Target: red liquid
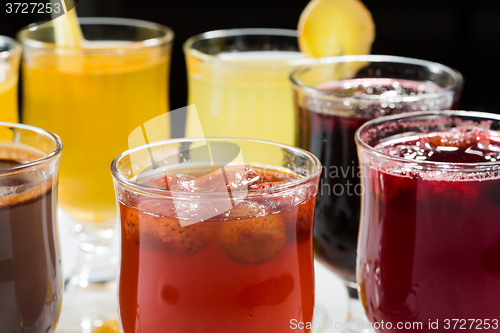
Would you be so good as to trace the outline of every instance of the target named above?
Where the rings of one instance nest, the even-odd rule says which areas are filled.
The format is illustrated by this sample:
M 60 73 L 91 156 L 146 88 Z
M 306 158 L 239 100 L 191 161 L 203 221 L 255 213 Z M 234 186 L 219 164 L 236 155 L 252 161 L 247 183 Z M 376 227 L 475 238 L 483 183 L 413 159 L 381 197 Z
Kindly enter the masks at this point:
M 314 238 L 314 248 L 316 257 L 328 265 L 346 280 L 355 281 L 356 250 L 359 228 L 361 184 L 360 186 L 358 158 L 354 138 L 355 131 L 367 120 L 383 115 L 428 109 L 452 108 L 452 100 L 448 97 L 422 99 L 420 102 L 369 103 L 365 100 L 359 103 L 351 99 L 350 108 L 344 106 L 342 98 L 335 101 L 312 97 L 307 97 L 306 107 L 299 110 L 298 146 L 308 150 L 319 158 L 323 166 L 320 182 L 315 215 Z M 415 81 L 386 79 L 355 79 L 323 84 L 318 89 L 334 92 L 347 98 L 358 98 L 369 95 L 391 96 L 395 99 L 399 96 L 416 96 L 427 93 L 438 92 L 442 89 L 435 85 Z
M 472 178 L 469 174 L 455 173 L 451 176 L 419 170 L 410 173 L 387 172 L 387 165 L 381 170 L 368 165 L 364 165 L 369 175 L 365 180 L 365 191 L 359 250 L 358 280 L 361 290 L 361 297 L 370 322 L 379 324 L 384 320 L 386 327 L 378 332 L 394 332 L 396 323 L 421 323 L 422 327 L 404 331 L 417 332 L 433 332 L 440 331 L 461 332 L 478 328 L 484 331 L 499 331 L 500 308 L 496 304 L 500 295 L 500 177 L 492 173 L 483 178 Z M 477 133 L 461 134 L 456 132 L 430 134 L 421 138 L 386 142 L 376 147 L 390 155 L 417 160 L 457 163 L 470 163 L 496 161 L 500 158 L 500 138 Z M 428 327 L 437 320 L 439 326 L 438 330 Z M 393 325 L 392 329 L 386 326 L 389 321 Z M 487 329 L 486 318 L 491 326 Z M 457 323 L 452 319 L 463 320 Z
M 289 197 L 268 197 L 256 195 L 217 217 L 182 228 L 172 212 L 171 205 L 139 198 L 134 202 L 119 202 L 122 225 L 122 257 L 119 290 L 120 317 L 124 333 L 139 332 L 200 332 L 207 333 L 231 332 L 265 333 L 291 332 L 290 321 L 294 319 L 304 323 L 312 321 L 314 302 L 314 281 L 312 247 L 312 224 L 315 195 L 310 193 L 301 204 L 292 205 Z M 274 186 L 278 179 L 266 170 L 266 178 L 272 180 L 262 185 L 263 178 L 259 175 L 249 188 Z M 200 189 L 194 182 L 191 174 L 183 174 L 181 184 L 183 190 Z M 150 178 L 150 183 L 158 187 L 165 186 L 163 176 Z M 295 176 L 280 177 L 279 182 L 286 182 Z M 298 329 L 293 332 L 310 332 Z

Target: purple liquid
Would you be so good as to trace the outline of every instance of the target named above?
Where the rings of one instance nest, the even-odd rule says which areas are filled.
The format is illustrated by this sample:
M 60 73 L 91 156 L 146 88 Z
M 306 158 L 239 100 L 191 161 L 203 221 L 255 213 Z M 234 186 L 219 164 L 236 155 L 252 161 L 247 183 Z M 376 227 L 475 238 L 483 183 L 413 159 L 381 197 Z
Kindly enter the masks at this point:
M 302 108 L 298 110 L 299 125 L 297 146 L 308 150 L 319 158 L 323 165 L 323 172 L 320 181 L 315 215 L 314 246 L 316 257 L 328 265 L 346 280 L 355 281 L 356 248 L 359 229 L 361 184 L 360 186 L 358 158 L 354 138 L 355 131 L 365 122 L 379 116 L 428 109 L 447 109 L 453 107 L 453 96 L 445 94 L 431 94 L 439 92 L 443 89 L 433 84 L 414 81 L 387 79 L 354 79 L 337 82 L 330 82 L 320 85 L 319 89 L 329 91 L 343 98 L 325 99 L 313 96 L 307 96 Z M 375 99 L 374 94 L 384 98 L 383 103 Z M 430 94 L 426 98 L 417 99 L 422 94 Z M 413 96 L 415 99 L 402 100 L 403 95 L 406 99 Z M 344 104 L 347 99 L 351 104 Z
M 497 220 L 500 215 L 500 180 L 496 171 L 475 173 L 422 171 L 415 168 L 410 175 L 394 163 L 377 168 L 366 158 L 366 190 L 364 198 L 363 229 L 360 235 L 359 260 L 359 270 L 361 297 L 370 323 L 421 323 L 422 327 L 405 330 L 409 332 L 432 332 L 445 330 L 451 332 L 476 331 L 498 331 L 500 314 L 498 307 L 494 306 L 500 295 L 500 225 Z M 459 163 L 473 163 L 496 162 L 500 161 L 500 138 L 486 133 L 452 131 L 444 133 L 435 133 L 384 142 L 376 146 L 377 150 L 396 157 L 420 161 Z M 387 326 L 378 332 L 395 332 Z M 439 322 L 439 330 L 429 324 Z M 448 321 L 455 319 L 460 322 Z

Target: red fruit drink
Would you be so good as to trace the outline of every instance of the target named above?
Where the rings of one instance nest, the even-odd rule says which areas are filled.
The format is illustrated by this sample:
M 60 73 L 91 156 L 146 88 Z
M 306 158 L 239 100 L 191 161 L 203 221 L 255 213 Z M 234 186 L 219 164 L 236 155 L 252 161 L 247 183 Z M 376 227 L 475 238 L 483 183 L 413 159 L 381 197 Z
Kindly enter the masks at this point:
M 450 113 L 442 119 L 437 116 L 430 122 L 420 121 L 398 133 L 406 120 L 379 122 L 379 128 L 369 124 L 358 132 L 373 149 L 369 149 L 358 142 L 363 175 L 364 193 L 362 201 L 361 230 L 358 251 L 358 280 L 362 300 L 369 320 L 378 332 L 393 332 L 399 330 L 413 332 L 432 332 L 441 331 L 458 332 L 479 330 L 484 331 L 499 331 L 500 308 L 495 305 L 500 296 L 500 157 L 500 136 L 498 119 L 482 123 L 462 111 L 463 116 L 452 119 Z M 367 138 L 384 128 L 388 132 L 371 141 Z
M 324 170 L 321 176 L 315 216 L 314 245 L 316 256 L 322 263 L 326 264 L 347 281 L 355 281 L 356 248 L 359 229 L 361 185 L 360 187 L 358 158 L 354 138 L 356 130 L 366 121 L 384 115 L 436 108 L 452 108 L 451 100 L 437 84 L 410 80 L 400 80 L 385 78 L 364 78 L 327 82 L 315 87 L 325 96 L 309 95 L 298 113 L 301 127 L 298 133 L 298 145 L 316 155 L 322 162 Z M 331 96 L 342 96 L 336 98 Z
M 181 192 L 188 198 L 192 193 L 193 199 L 188 203 L 204 209 L 198 195 L 211 195 L 215 201 L 218 195 L 212 184 L 211 169 L 199 168 L 153 173 L 137 182 L 148 187 L 140 194 L 124 190 L 118 197 L 122 231 L 122 259 L 119 287 L 119 304 L 122 332 L 192 332 L 208 333 L 231 332 L 247 333 L 310 332 L 308 328 L 291 330 L 302 324 L 311 326 L 314 303 L 314 286 L 312 240 L 312 225 L 316 188 L 286 188 L 300 180 L 300 176 L 277 169 L 250 166 L 243 169 L 224 168 L 226 176 L 248 187 L 248 197 L 233 203 L 232 208 L 208 219 L 191 224 L 190 219 L 178 219 L 174 202 L 165 190 L 162 197 L 154 194 L 160 189 Z

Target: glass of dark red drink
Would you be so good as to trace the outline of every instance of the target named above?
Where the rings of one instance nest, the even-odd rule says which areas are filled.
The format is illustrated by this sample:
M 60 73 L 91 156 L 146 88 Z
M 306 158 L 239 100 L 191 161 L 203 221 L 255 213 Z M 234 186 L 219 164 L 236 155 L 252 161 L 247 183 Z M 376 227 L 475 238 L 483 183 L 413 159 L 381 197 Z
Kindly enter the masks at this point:
M 356 249 L 359 227 L 361 186 L 359 176 L 359 167 L 354 136 L 356 130 L 366 121 L 381 116 L 421 110 L 436 110 L 456 108 L 463 82 L 461 74 L 454 70 L 441 64 L 420 60 L 400 57 L 373 55 L 332 57 L 316 65 L 297 69 L 291 74 L 295 95 L 296 115 L 299 119 L 296 131 L 296 145 L 311 152 L 318 157 L 323 165 L 316 205 L 314 233 L 314 251 L 317 259 L 331 269 L 343 279 L 348 289 L 351 327 L 355 331 L 357 326 L 361 330 L 364 322 L 363 313 L 358 298 L 358 287 L 355 282 Z
M 159 332 L 168 327 L 168 332 L 273 332 L 310 332 L 313 326 L 314 286 L 312 239 L 312 228 L 318 181 L 321 168 L 319 160 L 307 151 L 284 145 L 248 139 L 177 139 L 157 142 L 126 151 L 114 160 L 112 169 L 121 223 L 121 264 L 119 282 L 119 318 L 122 333 Z
M 1 122 L 0 127 L 0 331 L 7 332 L 46 333 L 54 331 L 59 317 L 62 294 L 62 281 L 61 264 L 56 231 L 56 212 L 57 184 L 60 156 L 62 145 L 60 140 L 56 135 L 36 127 Z
M 500 115 L 462 111 L 430 111 L 380 118 L 364 124 L 356 134 L 362 174 L 363 189 L 357 272 L 361 299 L 371 326 L 378 332 L 392 332 L 403 329 L 409 332 L 428 332 L 499 331 L 500 309 L 495 305 L 500 296 L 500 225 L 497 220 L 500 215 Z

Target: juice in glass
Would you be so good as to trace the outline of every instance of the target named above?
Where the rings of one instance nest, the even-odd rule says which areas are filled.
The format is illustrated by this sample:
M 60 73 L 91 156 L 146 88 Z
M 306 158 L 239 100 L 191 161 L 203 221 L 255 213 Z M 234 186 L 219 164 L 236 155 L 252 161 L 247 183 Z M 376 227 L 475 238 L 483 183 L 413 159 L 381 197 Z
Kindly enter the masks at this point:
M 311 155 L 298 156 L 295 162 L 284 159 L 277 165 L 254 162 L 241 165 L 200 164 L 198 159 L 161 168 L 155 168 L 131 179 L 127 164 L 131 155 L 142 153 L 136 149 L 117 158 L 112 166 L 122 227 L 121 268 L 119 287 L 119 318 L 123 332 L 160 331 L 168 326 L 170 332 L 290 332 L 293 325 L 304 325 L 296 332 L 310 332 L 314 306 L 314 277 L 312 247 L 312 224 L 319 166 Z M 213 206 L 227 199 L 225 190 L 229 190 L 234 201 L 228 210 L 218 210 L 204 219 L 197 218 Z M 251 157 L 244 150 L 260 146 L 263 151 L 279 154 L 277 149 L 265 147 L 268 143 L 249 141 L 251 145 L 241 150 L 246 161 Z M 167 142 L 151 147 L 153 153 L 174 147 L 181 142 Z M 217 175 L 224 175 L 227 185 L 220 187 L 216 185 Z M 292 154 L 296 148 L 277 145 Z M 244 198 L 237 195 L 244 188 L 249 191 Z M 187 218 L 179 218 L 186 211 L 190 212 Z M 301 164 L 299 174 L 293 163 Z M 265 157 L 270 162 L 274 159 Z
M 22 31 L 17 35 L 24 46 L 23 65 L 23 103 L 22 122 L 39 125 L 59 134 L 65 146 L 65 152 L 61 160 L 59 201 L 64 220 L 78 239 L 73 272 L 66 282 L 60 328 L 85 327 L 91 329 L 101 325 L 104 320 L 116 317 L 116 307 L 117 247 L 113 246 L 117 239 L 115 231 L 117 218 L 112 179 L 109 175 L 109 164 L 115 156 L 128 147 L 129 134 L 144 123 L 168 111 L 168 72 L 173 33 L 169 28 L 146 21 L 116 18 L 81 18 L 80 25 L 84 39 L 75 46 L 67 46 L 55 43 L 55 32 L 52 24 L 41 24 Z
M 451 100 L 445 100 L 442 104 L 430 95 L 443 93 L 443 88 L 433 83 L 423 83 L 418 81 L 387 79 L 352 79 L 326 83 L 315 88 L 327 94 L 343 94 L 365 96 L 369 95 L 396 94 L 401 97 L 417 96 L 423 104 L 411 103 L 401 103 L 397 110 L 386 110 L 382 111 L 376 106 L 366 106 L 356 114 L 342 114 L 343 110 L 333 108 L 327 111 L 316 108 L 313 102 L 299 110 L 301 131 L 299 136 L 300 146 L 307 147 L 312 152 L 318 155 L 323 162 L 328 167 L 322 177 L 321 188 L 318 204 L 322 208 L 317 211 L 316 235 L 318 239 L 317 246 L 317 255 L 340 275 L 349 280 L 354 281 L 357 238 L 359 226 L 360 203 L 361 187 L 360 183 L 356 147 L 354 140 L 355 131 L 365 122 L 383 113 L 406 112 L 428 108 L 432 105 L 438 108 L 452 108 Z M 398 89 L 393 88 L 397 82 Z
M 187 113 L 186 137 L 218 136 L 231 137 L 248 137 L 288 144 L 293 144 L 294 136 L 295 116 L 293 112 L 293 103 L 288 76 L 290 72 L 298 65 L 308 61 L 299 50 L 295 31 L 275 29 L 234 29 L 209 32 L 192 37 L 184 43 L 184 52 L 186 57 L 188 81 L 188 104 L 195 104 L 198 114 Z M 198 116 L 204 133 L 198 131 L 196 115 Z
M 413 116 L 380 118 L 380 122 L 370 122 L 361 128 L 357 137 L 363 174 L 364 193 L 362 202 L 361 229 L 359 242 L 358 279 L 361 297 L 368 317 L 378 332 L 392 332 L 398 323 L 406 323 L 409 332 L 433 332 L 437 329 L 455 332 L 466 330 L 498 331 L 500 310 L 492 304 L 500 297 L 499 244 L 500 227 L 497 222 L 500 211 L 500 179 L 498 175 L 500 168 L 500 119 L 497 115 L 462 111 L 418 113 Z
M 16 41 L 8 37 L 0 36 L 0 104 L 2 107 L 0 113 L 0 121 L 5 122 L 10 122 L 14 123 L 19 121 L 18 110 L 18 95 L 17 90 L 18 86 L 19 64 L 21 53 L 21 47 Z
M 62 295 L 62 268 L 57 239 L 56 214 L 57 180 L 59 161 L 62 146 L 60 140 L 54 135 L 41 129 L 23 125 L 1 122 L 0 127 L 1 138 L 0 145 L 0 328 L 5 332 L 41 333 L 54 331 L 59 317 Z
M 363 312 L 358 298 L 358 287 L 355 280 L 356 250 L 359 228 L 361 187 L 360 180 L 360 172 L 354 137 L 355 131 L 368 120 L 385 115 L 433 109 L 448 109 L 456 107 L 462 84 L 461 74 L 440 64 L 409 58 L 375 55 L 360 55 L 335 57 L 315 65 L 302 67 L 294 71 L 291 76 L 294 89 L 295 106 L 298 119 L 296 130 L 296 145 L 313 153 L 322 161 L 323 167 L 315 210 L 314 249 L 316 258 L 343 279 L 349 295 L 349 320 L 361 331 L 365 321 Z
M 324 169 L 321 178 L 317 202 L 315 232 L 315 255 L 346 280 L 351 282 L 355 282 L 355 268 L 356 248 L 359 225 L 360 201 L 361 189 L 359 175 L 360 171 L 354 138 L 355 131 L 368 120 L 385 115 L 432 109 L 447 109 L 456 107 L 463 80 L 459 73 L 445 66 L 416 59 L 389 56 L 369 55 L 336 57 L 317 65 L 302 67 L 292 73 L 291 78 L 294 85 L 296 111 L 298 118 L 296 133 L 296 145 L 308 150 L 320 158 Z
M 24 81 L 22 122 L 46 128 L 59 134 L 66 147 L 61 166 L 60 207 L 75 220 L 83 222 L 109 222 L 115 218 L 116 210 L 112 183 L 107 172 L 109 163 L 119 152 L 127 148 L 127 137 L 137 126 L 150 119 L 167 112 L 168 73 L 172 32 L 166 28 L 151 23 L 131 20 L 108 19 L 101 21 L 94 19 L 81 19 L 83 34 L 88 40 L 78 48 L 59 48 L 49 40 L 42 40 L 43 36 L 50 35 L 51 28 L 22 32 L 20 36 L 26 50 L 23 65 Z M 137 35 L 120 34 L 120 30 L 137 29 Z M 148 39 L 155 42 L 147 44 Z M 141 30 L 146 35 L 140 36 Z

